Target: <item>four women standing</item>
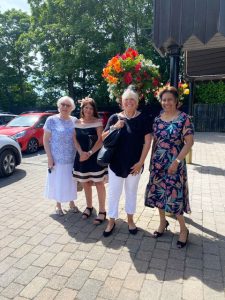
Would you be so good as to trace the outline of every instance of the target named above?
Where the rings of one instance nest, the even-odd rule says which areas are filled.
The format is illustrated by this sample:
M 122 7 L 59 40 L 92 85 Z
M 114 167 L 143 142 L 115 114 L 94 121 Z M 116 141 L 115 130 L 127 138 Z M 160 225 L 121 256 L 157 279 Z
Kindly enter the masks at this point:
M 112 234 L 115 227 L 115 220 L 118 216 L 119 200 L 124 187 L 125 193 L 125 210 L 127 214 L 128 229 L 131 234 L 136 234 L 138 230 L 133 219 L 136 208 L 137 190 L 140 177 L 144 167 L 144 162 L 150 148 L 152 126 L 151 121 L 138 111 L 138 94 L 130 87 L 122 94 L 122 112 L 111 116 L 103 133 L 102 123 L 100 122 L 94 100 L 87 97 L 81 101 L 81 118 L 77 121 L 69 115 L 74 108 L 73 100 L 67 96 L 58 100 L 59 114 L 48 119 L 45 125 L 44 145 L 48 158 L 49 173 L 47 183 L 46 196 L 57 201 L 56 209 L 57 213 L 62 214 L 61 202 L 70 201 L 70 207 L 75 211 L 77 210 L 73 201 L 76 197 L 76 187 L 71 174 L 74 160 L 73 176 L 83 185 L 85 193 L 87 206 L 82 215 L 85 220 L 91 216 L 93 208 L 92 203 L 92 186 L 96 185 L 99 202 L 99 213 L 93 224 L 100 224 L 106 219 L 105 198 L 106 194 L 104 183 L 109 171 L 108 200 L 108 208 L 109 222 L 103 234 L 106 237 Z M 160 223 L 159 228 L 153 233 L 156 238 L 160 237 L 170 224 L 165 217 L 165 211 L 175 214 L 180 225 L 180 235 L 176 245 L 181 248 L 186 245 L 189 233 L 184 221 L 183 212 L 190 213 L 190 208 L 188 196 L 187 173 L 185 157 L 193 144 L 193 126 L 188 115 L 178 110 L 179 99 L 177 90 L 173 87 L 168 87 L 160 93 L 160 99 L 163 110 L 159 117 L 155 118 L 153 126 L 153 134 L 154 138 L 150 168 L 150 176 L 145 195 L 145 205 L 151 207 L 157 207 L 159 211 Z M 102 145 L 102 140 L 113 130 L 120 130 L 119 140 L 108 169 L 97 165 L 97 154 Z M 77 151 L 75 158 L 75 147 Z

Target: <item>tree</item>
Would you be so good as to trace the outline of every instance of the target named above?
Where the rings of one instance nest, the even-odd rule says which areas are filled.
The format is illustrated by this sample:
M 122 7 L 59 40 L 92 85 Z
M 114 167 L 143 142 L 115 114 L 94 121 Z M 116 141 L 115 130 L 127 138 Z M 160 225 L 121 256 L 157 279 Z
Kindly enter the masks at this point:
M 35 102 L 37 98 L 37 96 L 33 89 L 31 82 L 31 77 L 33 72 L 32 67 L 34 64 L 34 58 L 31 54 L 31 50 L 23 40 L 24 35 L 29 31 L 30 25 L 30 18 L 26 13 L 12 9 L 2 14 L 0 12 L 0 100 L 2 108 L 6 110 L 13 110 L 21 105 L 25 106 Z
M 153 58 L 154 62 L 164 66 L 164 59 L 161 59 L 152 46 L 151 40 L 152 20 L 152 0 L 38 0 L 28 0 L 31 6 L 32 16 L 32 26 L 30 32 L 30 37 L 36 49 L 36 53 L 40 53 L 41 57 L 41 69 L 42 75 L 41 86 L 49 95 L 59 91 L 63 94 L 67 93 L 76 100 L 90 94 L 100 103 L 109 103 L 107 87 L 101 76 L 102 70 L 108 59 L 117 53 L 121 53 L 130 46 L 136 48 L 148 58 Z

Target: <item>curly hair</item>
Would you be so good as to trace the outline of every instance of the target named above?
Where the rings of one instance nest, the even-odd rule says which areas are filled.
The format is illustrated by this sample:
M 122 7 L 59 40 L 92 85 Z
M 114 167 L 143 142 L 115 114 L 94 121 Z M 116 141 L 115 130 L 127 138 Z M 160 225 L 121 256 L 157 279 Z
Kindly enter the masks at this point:
M 160 91 L 159 96 L 160 101 L 162 101 L 162 98 L 165 93 L 169 93 L 173 95 L 177 102 L 176 104 L 178 107 L 179 101 L 179 96 L 178 91 L 175 87 L 171 86 L 167 86 L 162 90 Z
M 93 116 L 97 118 L 100 116 L 98 116 L 97 107 L 94 99 L 89 97 L 86 97 L 84 98 L 80 101 L 81 104 L 80 117 L 84 118 L 84 111 L 83 111 L 85 106 L 89 105 L 88 104 L 92 106 L 93 110 Z

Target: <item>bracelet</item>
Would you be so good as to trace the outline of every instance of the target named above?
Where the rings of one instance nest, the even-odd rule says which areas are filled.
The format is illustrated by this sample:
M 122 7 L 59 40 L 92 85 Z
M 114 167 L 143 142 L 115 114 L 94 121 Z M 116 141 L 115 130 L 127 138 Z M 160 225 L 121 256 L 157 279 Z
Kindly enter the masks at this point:
M 90 156 L 94 153 L 92 152 L 94 151 L 90 150 L 88 152 Z
M 181 160 L 177 158 L 174 160 L 178 162 L 178 165 L 181 161 Z

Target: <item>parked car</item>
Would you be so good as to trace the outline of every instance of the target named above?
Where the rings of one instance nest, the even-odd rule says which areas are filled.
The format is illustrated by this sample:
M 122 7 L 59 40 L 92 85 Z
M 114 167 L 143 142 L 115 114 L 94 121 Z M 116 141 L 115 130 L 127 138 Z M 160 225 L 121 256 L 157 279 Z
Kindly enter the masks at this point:
M 4 126 L 17 116 L 17 115 L 9 113 L 0 112 L 0 129 L 3 125 Z
M 106 125 L 108 120 L 112 113 L 107 111 L 100 111 L 99 113 L 98 111 L 99 118 L 102 119 L 103 127 L 103 129 Z
M 21 159 L 22 155 L 21 154 L 21 150 L 19 144 L 13 139 L 9 137 L 4 135 L 0 135 L 0 177 L 4 177 L 12 175 L 15 170 L 15 167 L 21 163 Z
M 37 151 L 40 146 L 43 146 L 43 127 L 47 118 L 54 113 L 40 112 L 30 112 L 28 113 L 24 113 L 20 115 L 8 123 L 7 125 L 0 129 L 0 134 L 6 135 L 11 137 L 16 140 L 19 144 L 21 148 L 22 152 L 25 151 L 29 153 L 33 153 Z

